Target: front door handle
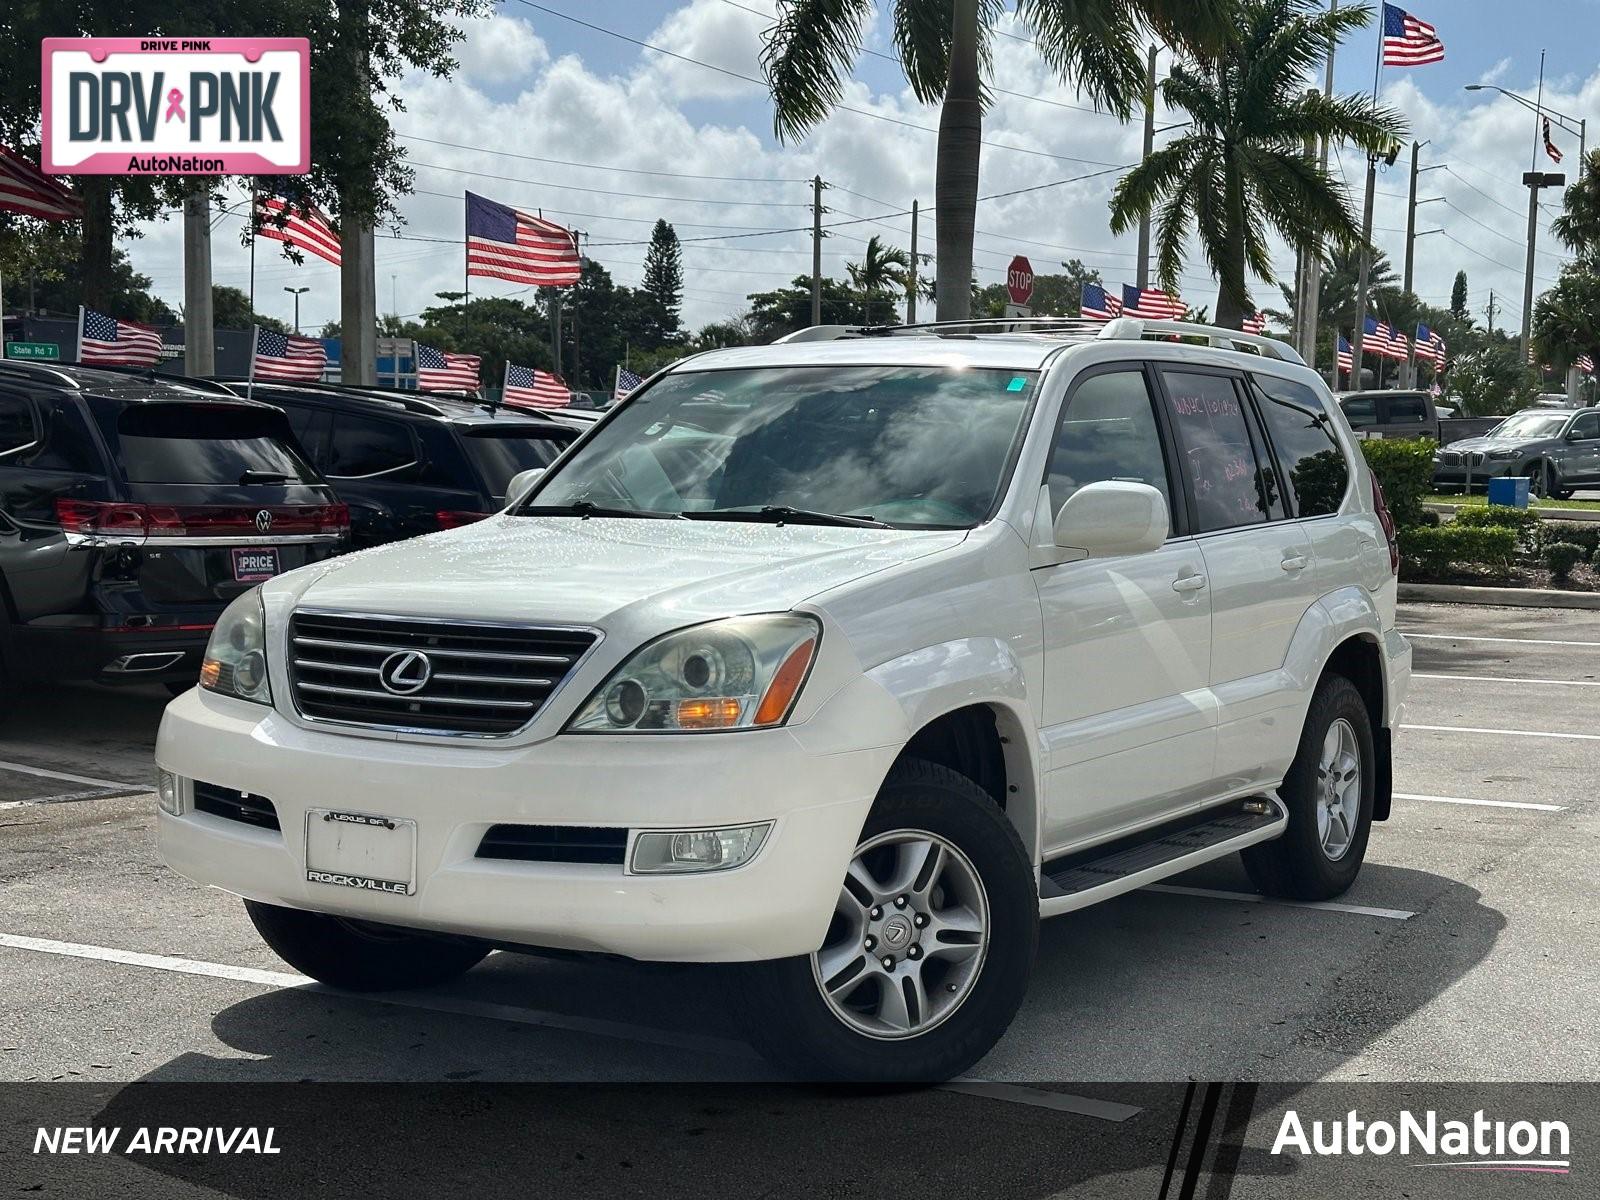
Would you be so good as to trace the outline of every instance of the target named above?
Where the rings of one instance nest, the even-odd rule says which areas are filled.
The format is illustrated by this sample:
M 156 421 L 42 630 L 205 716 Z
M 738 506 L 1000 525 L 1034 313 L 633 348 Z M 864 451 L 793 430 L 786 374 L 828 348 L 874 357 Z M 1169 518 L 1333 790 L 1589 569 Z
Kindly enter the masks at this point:
M 1304 569 L 1308 562 L 1304 555 L 1296 554 L 1283 557 L 1281 564 L 1283 571 L 1292 573 Z
M 1196 573 L 1179 578 L 1173 582 L 1172 587 L 1175 592 L 1186 593 L 1199 591 L 1208 585 L 1206 575 L 1200 573 Z

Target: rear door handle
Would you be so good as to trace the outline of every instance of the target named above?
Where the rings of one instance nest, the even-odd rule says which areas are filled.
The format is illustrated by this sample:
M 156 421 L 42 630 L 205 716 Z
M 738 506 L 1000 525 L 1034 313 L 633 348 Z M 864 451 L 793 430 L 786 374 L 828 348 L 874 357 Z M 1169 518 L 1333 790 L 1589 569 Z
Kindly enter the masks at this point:
M 1207 586 L 1207 579 L 1204 574 L 1196 573 L 1179 578 L 1173 582 L 1172 587 L 1175 592 L 1184 593 L 1199 591 Z
M 1282 558 L 1281 567 L 1286 572 L 1295 572 L 1304 569 L 1308 562 L 1304 555 L 1296 554 Z

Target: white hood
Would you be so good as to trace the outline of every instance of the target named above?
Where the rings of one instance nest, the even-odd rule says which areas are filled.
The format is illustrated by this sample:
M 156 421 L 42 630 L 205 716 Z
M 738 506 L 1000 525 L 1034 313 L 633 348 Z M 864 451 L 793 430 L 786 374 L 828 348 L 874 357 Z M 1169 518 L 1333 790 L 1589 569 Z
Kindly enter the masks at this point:
M 300 605 L 347 611 L 489 620 L 544 621 L 613 627 L 618 614 L 636 605 L 656 608 L 667 621 L 644 618 L 641 623 L 667 628 L 736 613 L 786 610 L 819 592 L 960 544 L 966 531 L 926 531 L 693 520 L 497 516 L 465 528 L 387 545 L 328 561 L 315 571 L 300 571 L 266 588 L 299 590 Z

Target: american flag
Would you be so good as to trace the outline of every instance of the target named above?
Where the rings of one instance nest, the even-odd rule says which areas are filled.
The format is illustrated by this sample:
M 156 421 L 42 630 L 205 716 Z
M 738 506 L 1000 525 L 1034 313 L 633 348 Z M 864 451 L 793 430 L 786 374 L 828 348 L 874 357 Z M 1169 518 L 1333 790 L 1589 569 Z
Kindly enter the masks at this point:
M 629 394 L 643 383 L 643 378 L 625 368 L 618 366 L 617 371 L 614 392 L 614 399 L 620 400 Z
M 1100 284 L 1087 283 L 1082 286 L 1080 305 L 1080 314 L 1086 318 L 1108 321 L 1121 315 L 1122 305 L 1120 300 L 1109 295 Z
M 570 403 L 570 393 L 560 375 L 538 369 L 514 365 L 507 362 L 502 400 L 507 407 L 523 407 L 546 408 L 567 407 Z
M 578 282 L 581 266 L 575 233 L 535 215 L 466 192 L 467 274 L 538 286 L 565 286 Z
M 481 363 L 481 356 L 448 352 L 416 344 L 416 361 L 417 389 L 423 391 L 447 391 L 476 393 L 480 387 L 479 371 Z
M 256 231 L 261 237 L 282 241 L 315 254 L 334 265 L 341 265 L 341 244 L 327 217 L 315 206 L 305 205 L 284 194 L 259 193 L 256 197 L 254 209 Z
M 255 332 L 254 347 L 249 376 L 254 379 L 314 382 L 321 379 L 327 361 L 325 348 L 319 340 L 290 334 L 282 334 L 257 326 Z
M 1364 322 L 1363 355 L 1369 353 L 1403 361 L 1409 357 L 1409 345 L 1406 339 L 1385 322 L 1379 322 L 1369 316 Z
M 1551 122 L 1546 116 L 1543 120 L 1543 140 L 1545 150 L 1554 163 L 1560 164 L 1563 156 L 1559 148 L 1553 143 L 1551 132 Z
M 15 212 L 45 220 L 74 220 L 83 218 L 83 203 L 77 195 L 40 170 L 36 165 L 7 148 L 0 146 L 0 211 Z
M 1123 315 L 1152 319 L 1181 320 L 1187 315 L 1187 307 L 1181 298 L 1157 289 L 1147 288 L 1142 290 L 1132 285 L 1124 285 L 1121 309 Z
M 1409 67 L 1439 62 L 1444 59 L 1444 47 L 1433 26 L 1390 4 L 1383 3 L 1382 66 Z
M 1445 356 L 1445 342 L 1425 324 L 1419 323 L 1416 328 L 1415 342 L 1416 346 L 1415 356 L 1418 361 L 1432 362 L 1437 366 L 1443 363 Z
M 1353 353 L 1352 344 L 1341 334 L 1337 334 L 1336 345 L 1336 364 L 1338 372 L 1349 373 L 1353 368 Z
M 87 308 L 80 308 L 79 345 L 79 361 L 84 364 L 153 367 L 160 359 L 163 342 L 159 333 L 151 326 L 138 322 L 124 321 Z
M 1267 328 L 1267 319 L 1265 314 L 1258 311 L 1246 315 L 1243 322 L 1243 331 L 1250 334 L 1265 335 Z
M 1579 355 L 1575 362 L 1574 365 L 1580 372 L 1593 375 L 1594 371 L 1594 362 L 1591 356 L 1587 355 Z

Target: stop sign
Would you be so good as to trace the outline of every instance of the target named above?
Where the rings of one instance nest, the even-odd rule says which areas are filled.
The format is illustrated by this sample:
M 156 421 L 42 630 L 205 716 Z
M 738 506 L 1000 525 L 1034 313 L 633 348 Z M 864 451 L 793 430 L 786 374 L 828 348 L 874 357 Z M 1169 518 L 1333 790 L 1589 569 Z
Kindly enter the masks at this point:
M 1008 266 L 1006 282 L 1010 300 L 1017 305 L 1027 305 L 1031 299 L 1034 289 L 1034 274 L 1030 262 L 1025 256 L 1016 255 Z

